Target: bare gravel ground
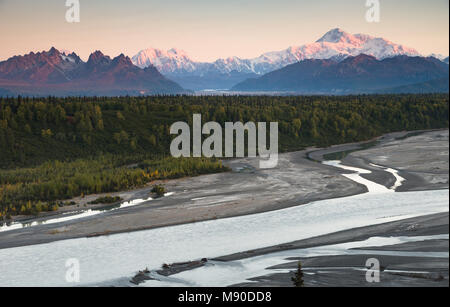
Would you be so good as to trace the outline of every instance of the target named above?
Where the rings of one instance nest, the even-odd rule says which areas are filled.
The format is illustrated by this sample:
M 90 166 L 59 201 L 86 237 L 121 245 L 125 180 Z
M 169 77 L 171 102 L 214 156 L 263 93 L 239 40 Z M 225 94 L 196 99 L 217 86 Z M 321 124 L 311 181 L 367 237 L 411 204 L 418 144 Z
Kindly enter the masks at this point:
M 381 286 L 425 286 L 434 287 L 449 287 L 448 258 L 384 256 L 366 254 L 368 255 L 349 255 L 303 258 L 298 258 L 287 264 L 270 268 L 271 269 L 283 268 L 292 269 L 291 273 L 276 273 L 254 278 L 251 282 L 235 286 L 292 286 L 292 279 L 299 260 L 305 269 L 305 286 Z M 407 179 L 397 191 L 448 189 L 449 163 L 449 130 L 438 130 L 412 133 L 402 132 L 389 134 L 379 138 L 375 146 L 368 149 L 349 153 L 343 160 L 344 164 L 372 170 L 372 174 L 362 175 L 368 179 L 389 187 L 396 181 L 393 176 L 370 164 L 374 164 L 399 170 L 399 175 Z M 379 236 L 423 236 L 449 234 L 449 214 L 445 213 L 356 229 L 267 248 L 223 257 L 217 260 L 230 261 L 290 249 L 306 248 L 357 241 Z M 421 242 L 407 243 L 389 246 L 366 248 L 373 251 L 408 252 L 449 252 L 449 240 L 429 240 Z M 365 281 L 365 261 L 371 257 L 378 258 L 383 266 L 380 283 L 371 284 Z M 320 161 L 325 154 L 336 152 L 343 147 L 338 147 L 315 151 L 310 156 Z M 353 150 L 358 148 L 358 144 L 348 144 L 344 150 Z
M 353 164 L 357 165 L 361 163 L 366 167 L 372 163 L 378 165 L 385 166 L 399 170 L 399 174 L 408 180 L 398 189 L 401 191 L 448 189 L 449 185 L 449 130 L 440 130 L 422 133 L 411 137 L 404 138 L 407 134 L 403 136 L 392 136 L 382 141 L 375 147 L 365 150 L 351 153 L 344 161 Z
M 291 262 L 268 268 L 268 275 L 253 278 L 247 283 L 233 285 L 239 287 L 270 287 L 274 286 L 293 287 L 292 279 L 299 260 L 302 263 L 305 287 L 331 287 L 335 286 L 346 287 L 449 287 L 449 258 L 434 258 L 430 257 L 370 254 L 370 251 L 403 252 L 423 252 L 428 253 L 449 251 L 449 240 L 428 240 L 424 241 L 379 247 L 367 247 L 359 250 L 369 251 L 363 255 L 342 255 L 305 258 L 289 258 Z M 216 260 L 229 261 L 290 249 L 302 249 L 365 240 L 371 237 L 408 236 L 427 236 L 443 234 L 448 234 L 449 214 L 445 213 L 415 218 L 367 227 L 359 228 L 273 247 L 231 255 Z M 370 258 L 377 258 L 381 264 L 380 283 L 367 283 L 366 278 L 366 261 Z M 270 273 L 270 270 L 285 269 L 292 270 L 288 273 Z
M 262 170 L 257 168 L 258 160 L 238 159 L 226 162 L 233 172 L 175 180 L 165 182 L 166 187 L 173 195 L 134 206 L 89 217 L 57 224 L 43 225 L 0 233 L 0 249 L 82 237 L 87 237 L 148 229 L 192 222 L 250 214 L 280 209 L 319 200 L 354 195 L 368 191 L 365 187 L 341 176 L 344 171 L 312 161 L 323 159 L 324 154 L 335 152 L 358 149 L 361 144 L 345 144 L 321 150 L 312 150 L 281 154 L 278 165 L 275 169 Z M 373 170 L 372 174 L 365 175 L 370 180 L 389 186 L 394 182 L 394 176 L 376 167 L 372 167 L 371 163 L 400 170 L 400 175 L 406 179 L 401 188 L 402 191 L 434 189 L 448 189 L 448 130 L 429 131 L 409 138 L 407 132 L 391 133 L 380 138 L 375 146 L 367 149 L 350 153 L 342 162 L 347 165 L 358 166 Z M 439 234 L 448 234 L 448 213 L 356 229 L 267 248 L 222 257 L 215 260 L 228 261 L 270 253 L 286 249 L 296 249 L 340 243 L 377 236 L 415 236 Z M 382 273 L 382 282 L 375 286 L 448 286 L 448 259 L 411 257 L 381 256 L 380 260 L 386 269 Z M 363 266 L 368 255 L 351 255 L 292 259 L 292 263 L 283 265 L 294 270 L 299 260 L 303 262 L 306 274 L 305 281 L 306 286 L 374 286 L 364 282 Z M 437 251 L 448 250 L 448 240 L 433 240 L 425 242 L 385 247 L 389 251 L 418 251 L 422 250 Z M 256 278 L 257 283 L 245 283 L 237 286 L 290 286 L 292 273 L 277 273 Z M 152 187 L 146 187 L 141 189 L 116 193 L 125 200 L 146 199 Z M 404 271 L 426 271 L 426 273 L 404 273 Z M 329 267 L 342 267 L 331 271 Z
M 107 235 L 199 221 L 223 218 L 281 209 L 324 199 L 348 196 L 365 192 L 366 188 L 340 175 L 342 171 L 307 159 L 305 151 L 281 154 L 277 168 L 263 170 L 257 168 L 259 159 L 238 159 L 225 162 L 233 171 L 231 172 L 169 181 L 165 183 L 166 189 L 174 194 L 170 196 L 149 201 L 136 206 L 103 213 L 94 216 L 62 223 L 42 225 L 4 232 L 0 232 L 0 248 L 4 248 L 43 243 L 73 238 Z M 124 200 L 137 199 L 147 199 L 150 195 L 151 186 L 142 189 L 113 194 L 121 196 Z

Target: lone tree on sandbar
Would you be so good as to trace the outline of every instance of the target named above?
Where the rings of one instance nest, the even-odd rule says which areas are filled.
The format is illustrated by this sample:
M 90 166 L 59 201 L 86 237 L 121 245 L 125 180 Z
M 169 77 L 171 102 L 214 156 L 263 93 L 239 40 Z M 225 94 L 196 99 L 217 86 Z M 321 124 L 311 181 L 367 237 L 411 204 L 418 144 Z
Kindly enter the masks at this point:
M 294 277 L 291 278 L 292 281 L 295 287 L 304 287 L 304 282 L 303 278 L 304 274 L 303 274 L 301 262 L 299 260 L 298 264 L 298 268 L 296 272 Z

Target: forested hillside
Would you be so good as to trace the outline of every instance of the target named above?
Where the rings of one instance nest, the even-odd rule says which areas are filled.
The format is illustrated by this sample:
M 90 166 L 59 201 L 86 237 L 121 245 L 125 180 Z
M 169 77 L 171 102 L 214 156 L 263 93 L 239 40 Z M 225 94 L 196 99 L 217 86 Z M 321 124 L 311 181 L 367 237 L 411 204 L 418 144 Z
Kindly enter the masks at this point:
M 201 113 L 203 123 L 212 120 L 221 123 L 228 121 L 275 121 L 279 122 L 281 150 L 297 149 L 312 145 L 323 146 L 339 143 L 363 140 L 391 131 L 448 127 L 448 94 L 438 95 L 389 95 L 334 97 L 321 96 L 301 97 L 238 96 L 226 97 L 209 96 L 201 97 L 186 96 L 164 97 L 86 98 L 9 99 L 5 98 L 0 100 L 0 167 L 4 168 L 35 165 L 50 160 L 72 160 L 77 158 L 92 157 L 105 153 L 120 154 L 133 154 L 137 153 L 168 154 L 171 138 L 168 127 L 175 121 L 183 121 L 192 122 L 192 113 Z
M 27 206 L 31 208 L 39 201 L 54 201 L 91 193 L 116 191 L 138 186 L 155 179 L 194 175 L 225 170 L 219 161 L 203 159 L 190 161 L 168 158 L 172 137 L 169 133 L 170 124 L 177 121 L 191 122 L 193 113 L 201 113 L 203 122 L 212 121 L 222 123 L 230 121 L 279 122 L 280 151 L 298 150 L 310 146 L 325 146 L 341 143 L 366 140 L 387 132 L 448 127 L 448 94 L 429 95 L 382 95 L 335 97 L 327 96 L 281 97 L 259 96 L 206 96 L 202 97 L 188 96 L 105 98 L 101 97 L 71 98 L 0 98 L 0 203 L 3 208 L 15 207 L 15 213 Z

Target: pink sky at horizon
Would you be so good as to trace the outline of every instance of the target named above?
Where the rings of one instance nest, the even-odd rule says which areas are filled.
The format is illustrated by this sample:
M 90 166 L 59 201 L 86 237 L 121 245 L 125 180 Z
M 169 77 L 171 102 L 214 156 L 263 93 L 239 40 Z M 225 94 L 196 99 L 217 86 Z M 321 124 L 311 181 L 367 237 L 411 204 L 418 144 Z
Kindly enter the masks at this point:
M 287 0 L 230 0 L 226 2 L 211 0 L 168 0 L 164 1 L 148 0 L 129 0 L 125 2 L 117 0 L 81 0 L 81 22 L 70 24 L 65 21 L 65 0 L 44 0 L 31 2 L 23 0 L 0 0 L 0 60 L 5 60 L 11 56 L 47 50 L 53 47 L 74 51 L 85 60 L 97 49 L 112 57 L 123 53 L 131 57 L 141 50 L 151 47 L 164 50 L 175 48 L 183 50 L 193 59 L 199 61 L 208 61 L 235 56 L 242 58 L 255 58 L 266 52 L 275 51 L 314 42 L 331 29 L 340 28 L 351 34 L 362 33 L 384 38 L 417 50 L 424 55 L 435 53 L 448 56 L 449 52 L 449 0 L 432 0 L 428 1 L 412 0 L 381 1 L 381 23 L 368 23 L 365 19 L 366 8 L 364 0 L 325 0 L 319 1 Z

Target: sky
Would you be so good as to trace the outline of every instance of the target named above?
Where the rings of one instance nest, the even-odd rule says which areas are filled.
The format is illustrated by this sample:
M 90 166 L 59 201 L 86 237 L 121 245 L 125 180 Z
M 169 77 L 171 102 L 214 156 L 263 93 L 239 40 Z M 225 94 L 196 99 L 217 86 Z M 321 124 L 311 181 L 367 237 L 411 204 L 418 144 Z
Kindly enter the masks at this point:
M 80 0 L 80 23 L 70 23 L 66 22 L 66 0 L 0 0 L 0 60 L 34 51 L 48 50 L 52 47 L 74 51 L 85 60 L 94 50 L 100 50 L 107 55 L 116 56 L 122 53 L 131 57 L 140 50 L 151 47 L 166 50 L 172 48 L 182 49 L 194 60 L 207 61 L 234 56 L 242 58 L 253 58 L 269 51 L 275 51 L 316 41 L 329 30 L 338 27 L 350 33 L 364 33 L 379 37 L 416 49 L 424 55 L 435 53 L 447 56 L 449 52 L 449 0 L 380 0 L 380 22 L 369 23 L 366 19 L 366 0 L 222 0 Z

